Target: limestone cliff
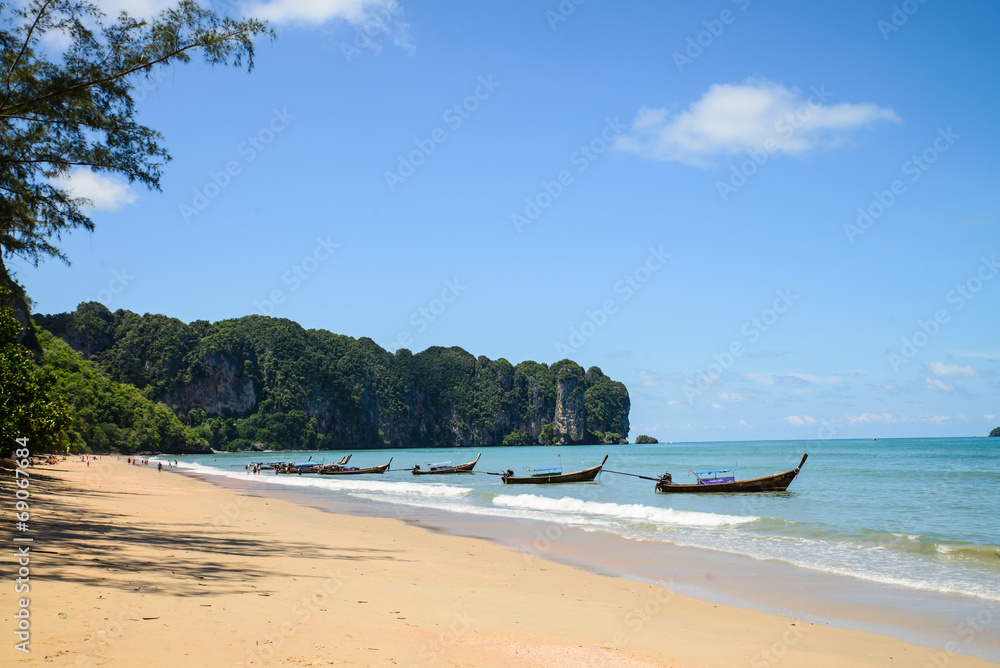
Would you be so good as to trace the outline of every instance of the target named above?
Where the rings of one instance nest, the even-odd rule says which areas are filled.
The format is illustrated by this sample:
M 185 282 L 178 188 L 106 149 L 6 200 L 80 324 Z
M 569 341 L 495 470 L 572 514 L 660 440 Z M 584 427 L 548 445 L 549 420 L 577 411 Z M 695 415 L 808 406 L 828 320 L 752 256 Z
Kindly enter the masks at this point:
M 255 442 L 284 448 L 490 446 L 506 442 L 574 444 L 620 441 L 627 437 L 629 402 L 626 386 L 607 377 L 596 366 L 586 372 L 569 359 L 551 365 L 476 357 L 459 348 L 432 347 L 415 355 L 404 349 L 392 355 L 367 338 L 355 339 L 319 330 L 305 330 L 291 321 L 255 316 L 214 323 L 199 321 L 188 324 L 161 315 L 138 315 L 122 310 L 112 313 L 100 304 L 82 304 L 75 313 L 34 317 L 39 325 L 60 336 L 116 380 L 142 388 L 149 397 L 165 403 L 215 447 L 246 447 Z

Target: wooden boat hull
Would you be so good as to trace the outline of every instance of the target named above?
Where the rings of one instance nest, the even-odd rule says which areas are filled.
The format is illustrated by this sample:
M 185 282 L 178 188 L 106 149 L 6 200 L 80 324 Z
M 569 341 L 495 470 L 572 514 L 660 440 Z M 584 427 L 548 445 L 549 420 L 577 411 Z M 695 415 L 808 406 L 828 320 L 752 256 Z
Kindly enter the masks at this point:
M 468 473 L 474 473 L 474 468 L 478 462 L 481 456 L 481 452 L 474 461 L 450 467 L 446 469 L 432 470 L 427 470 L 415 469 L 412 471 L 414 475 L 441 474 Z
M 319 469 L 318 474 L 323 475 L 353 475 L 376 474 L 382 474 L 389 469 L 392 459 L 391 457 L 389 461 L 384 465 L 366 468 L 350 469 L 345 469 L 334 467 Z
M 307 468 L 300 468 L 293 465 L 281 465 L 275 464 L 273 467 L 276 474 L 308 474 L 317 473 L 323 467 L 318 465 Z M 351 459 L 352 455 L 348 454 L 339 462 L 332 466 L 344 466 Z
M 656 484 L 655 489 L 656 493 L 741 493 L 786 491 L 790 484 L 798 474 L 809 455 L 805 454 L 797 468 L 773 475 L 738 481 L 712 484 L 678 484 L 661 481 Z
M 527 477 L 503 476 L 501 481 L 505 484 L 552 484 L 586 482 L 591 482 L 595 480 L 597 476 L 601 471 L 608 457 L 606 454 L 601 465 L 571 473 L 549 476 Z

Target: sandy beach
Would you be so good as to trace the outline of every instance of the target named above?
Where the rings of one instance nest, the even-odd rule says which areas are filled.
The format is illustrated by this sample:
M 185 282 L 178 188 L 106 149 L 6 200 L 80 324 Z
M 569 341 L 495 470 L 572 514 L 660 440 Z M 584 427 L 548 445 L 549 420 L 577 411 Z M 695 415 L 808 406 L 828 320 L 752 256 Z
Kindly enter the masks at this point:
M 240 493 L 172 472 L 105 458 L 90 464 L 72 460 L 32 470 L 30 529 L 17 537 L 31 537 L 30 593 L 14 593 L 17 553 L 12 518 L 4 522 L 4 560 L 8 583 L 2 590 L 3 666 L 249 666 L 254 665 L 487 666 L 985 666 L 991 663 L 862 631 L 846 630 L 703 601 L 657 586 L 589 573 L 481 540 L 438 534 L 393 520 L 347 516 Z M 15 650 L 18 602 L 29 597 L 30 654 Z M 13 508 L 14 488 L 10 478 L 1 479 L 5 508 Z

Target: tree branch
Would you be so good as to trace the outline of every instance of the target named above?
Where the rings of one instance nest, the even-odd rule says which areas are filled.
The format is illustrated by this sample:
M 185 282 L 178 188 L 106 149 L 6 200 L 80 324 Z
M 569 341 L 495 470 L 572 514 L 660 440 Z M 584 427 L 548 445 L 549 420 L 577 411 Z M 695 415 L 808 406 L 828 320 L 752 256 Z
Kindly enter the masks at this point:
M 12 64 L 6 76 L 6 88 L 7 92 L 3 101 L 0 105 L 1 110 L 9 99 L 11 94 L 11 78 L 30 43 L 32 35 L 35 29 L 45 13 L 45 10 L 52 0 L 46 0 L 40 10 L 27 34 L 24 42 L 18 55 Z

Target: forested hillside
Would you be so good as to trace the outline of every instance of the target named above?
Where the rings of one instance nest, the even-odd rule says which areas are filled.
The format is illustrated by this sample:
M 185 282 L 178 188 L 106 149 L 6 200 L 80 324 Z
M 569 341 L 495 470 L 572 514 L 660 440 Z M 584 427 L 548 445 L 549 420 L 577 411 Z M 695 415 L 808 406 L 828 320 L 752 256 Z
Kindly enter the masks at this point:
M 320 330 L 307 330 L 292 321 L 255 315 L 213 323 L 198 321 L 189 324 L 161 315 L 139 315 L 122 309 L 113 313 L 101 304 L 90 302 L 71 313 L 33 316 L 37 325 L 59 337 L 114 380 L 138 387 L 145 397 L 168 405 L 188 427 L 218 450 L 257 447 L 293 449 L 515 445 L 541 443 L 623 443 L 628 436 L 629 395 L 624 385 L 605 376 L 596 366 L 587 370 L 566 359 L 550 366 L 529 361 L 514 365 L 504 359 L 478 358 L 457 347 L 434 347 L 416 354 L 404 349 L 391 354 L 367 338 L 356 339 Z

